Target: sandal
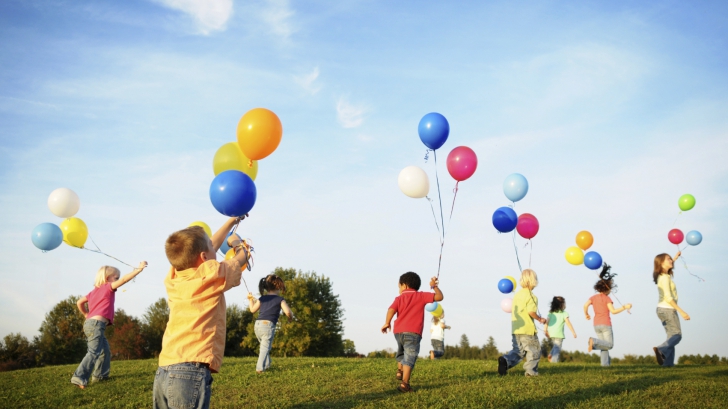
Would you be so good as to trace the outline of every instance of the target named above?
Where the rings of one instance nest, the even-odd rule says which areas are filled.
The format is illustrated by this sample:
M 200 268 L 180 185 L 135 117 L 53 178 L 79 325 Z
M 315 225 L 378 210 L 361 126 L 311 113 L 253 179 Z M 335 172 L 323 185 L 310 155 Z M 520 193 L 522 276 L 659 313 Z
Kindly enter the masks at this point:
M 397 387 L 397 390 L 404 393 L 413 392 L 415 391 L 410 387 L 409 383 L 404 382 L 400 382 L 402 383 Z
M 401 381 L 403 378 L 403 371 L 400 369 L 398 369 L 396 375 L 396 379 Z

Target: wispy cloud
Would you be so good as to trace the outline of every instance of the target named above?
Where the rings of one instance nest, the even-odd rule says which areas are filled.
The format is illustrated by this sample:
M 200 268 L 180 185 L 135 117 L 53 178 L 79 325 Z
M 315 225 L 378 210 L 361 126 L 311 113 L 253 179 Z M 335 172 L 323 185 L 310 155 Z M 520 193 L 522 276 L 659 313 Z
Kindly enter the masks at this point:
M 221 31 L 226 29 L 226 25 L 233 12 L 233 0 L 153 0 L 172 9 L 181 11 L 191 16 L 194 20 L 200 33 L 206 35 L 214 31 Z
M 342 127 L 347 128 L 355 128 L 361 126 L 364 120 L 363 116 L 366 111 L 365 107 L 351 104 L 345 97 L 341 97 L 337 103 L 336 107 L 338 120 Z
M 321 88 L 320 84 L 315 83 L 319 76 L 319 68 L 315 67 L 312 72 L 306 75 L 294 77 L 296 83 L 300 85 L 303 89 L 312 95 L 316 94 Z
M 290 36 L 295 30 L 291 21 L 291 17 L 296 13 L 290 8 L 288 0 L 267 0 L 267 7 L 262 12 L 262 18 L 269 26 L 272 33 L 284 40 L 288 40 Z

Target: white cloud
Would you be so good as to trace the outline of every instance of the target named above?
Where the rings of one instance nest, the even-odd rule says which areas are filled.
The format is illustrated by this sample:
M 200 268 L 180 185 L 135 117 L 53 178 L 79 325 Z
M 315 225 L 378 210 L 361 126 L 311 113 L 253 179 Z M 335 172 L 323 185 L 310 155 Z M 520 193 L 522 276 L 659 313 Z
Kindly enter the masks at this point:
M 167 7 L 181 11 L 189 15 L 195 20 L 197 27 L 201 34 L 207 35 L 213 31 L 220 31 L 226 29 L 226 24 L 233 12 L 233 0 L 154 0 L 162 4 Z
M 263 10 L 262 15 L 263 20 L 269 25 L 271 31 L 274 35 L 278 36 L 284 40 L 287 40 L 294 31 L 295 31 L 291 22 L 290 19 L 295 13 L 290 9 L 288 0 L 267 0 L 268 7 Z
M 347 128 L 355 128 L 361 126 L 364 120 L 363 115 L 366 111 L 365 107 L 353 105 L 347 101 L 345 97 L 341 97 L 337 103 L 336 110 L 337 108 L 337 118 L 342 127 Z
M 315 83 L 319 76 L 319 68 L 315 67 L 313 71 L 307 75 L 294 77 L 297 84 L 298 84 L 305 90 L 312 95 L 316 94 L 321 88 L 321 86 Z

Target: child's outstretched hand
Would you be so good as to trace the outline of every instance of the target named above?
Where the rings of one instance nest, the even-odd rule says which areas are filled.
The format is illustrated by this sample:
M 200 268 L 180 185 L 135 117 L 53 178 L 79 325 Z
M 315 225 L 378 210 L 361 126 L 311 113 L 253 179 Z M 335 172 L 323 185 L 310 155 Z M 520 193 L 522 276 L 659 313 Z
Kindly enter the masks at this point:
M 439 280 L 435 277 L 432 277 L 430 281 L 430 287 L 433 288 L 439 284 Z
M 141 261 L 143 262 L 140 262 L 138 267 L 136 268 L 141 271 L 142 270 L 148 266 L 148 263 L 145 261 Z
M 253 294 L 249 292 L 247 296 L 247 299 L 251 301 L 255 300 L 254 299 L 254 298 Z
M 391 325 L 392 324 L 388 323 L 383 326 L 382 325 L 381 331 L 383 334 L 387 334 L 387 333 L 391 327 Z

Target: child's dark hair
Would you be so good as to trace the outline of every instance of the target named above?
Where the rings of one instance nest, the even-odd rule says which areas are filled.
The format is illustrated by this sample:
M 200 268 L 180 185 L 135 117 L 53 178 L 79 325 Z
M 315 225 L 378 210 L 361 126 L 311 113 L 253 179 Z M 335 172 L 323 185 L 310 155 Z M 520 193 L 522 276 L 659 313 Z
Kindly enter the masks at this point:
M 408 272 L 402 275 L 401 275 L 399 280 L 399 284 L 403 284 L 410 288 L 418 291 L 421 285 L 421 281 L 420 276 L 413 272 Z
M 563 311 L 565 308 L 565 300 L 563 297 L 559 296 L 555 296 L 552 300 L 550 308 L 550 313 L 554 313 Z
M 610 273 L 611 266 L 604 262 L 602 271 L 599 275 L 600 279 L 594 286 L 594 290 L 600 293 L 605 293 L 613 290 L 617 287 L 613 282 L 613 278 L 617 275 Z
M 268 292 L 278 290 L 285 291 L 285 284 L 282 279 L 278 276 L 274 274 L 270 274 L 260 280 L 259 285 L 259 291 L 261 295 L 263 295 Z

